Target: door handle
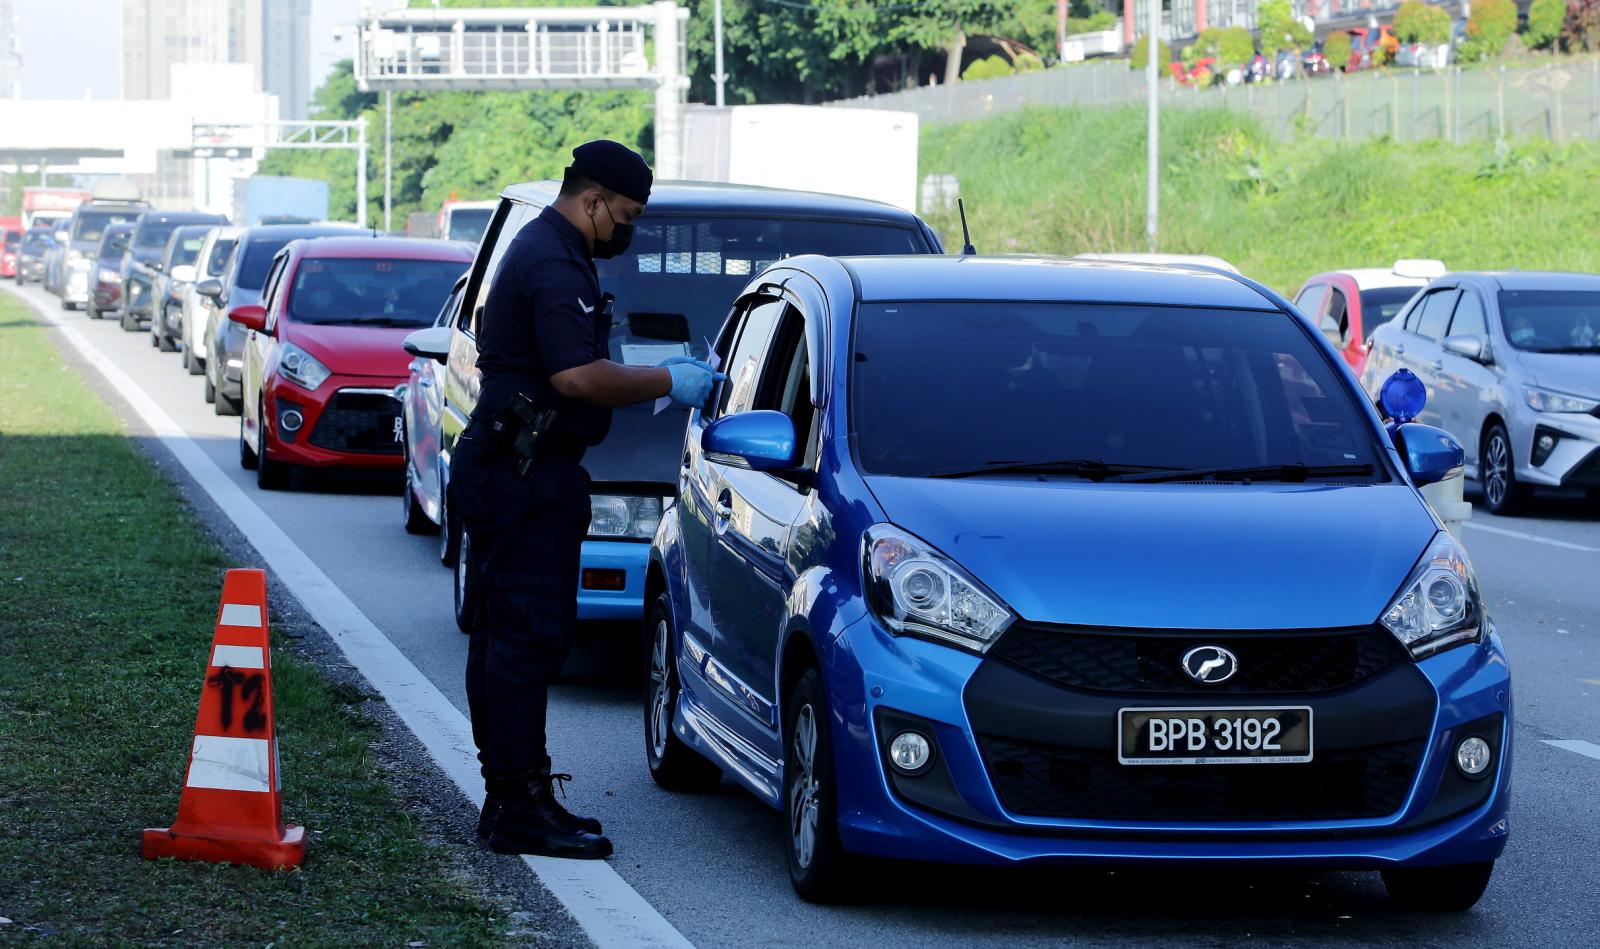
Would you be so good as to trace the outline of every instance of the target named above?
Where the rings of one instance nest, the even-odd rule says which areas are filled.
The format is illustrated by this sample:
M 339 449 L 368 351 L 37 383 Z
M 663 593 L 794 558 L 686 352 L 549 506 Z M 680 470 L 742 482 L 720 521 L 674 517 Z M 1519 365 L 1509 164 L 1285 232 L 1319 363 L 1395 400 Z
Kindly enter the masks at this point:
M 1394 348 L 1395 354 L 1400 355 L 1404 355 L 1405 349 L 1404 344 L 1397 344 Z
M 733 512 L 731 505 L 731 494 L 725 490 L 718 497 L 715 508 L 715 513 L 719 519 L 725 521 L 730 519 Z
M 680 482 L 687 483 L 692 473 L 691 458 L 689 454 L 685 453 L 682 459 L 680 467 Z

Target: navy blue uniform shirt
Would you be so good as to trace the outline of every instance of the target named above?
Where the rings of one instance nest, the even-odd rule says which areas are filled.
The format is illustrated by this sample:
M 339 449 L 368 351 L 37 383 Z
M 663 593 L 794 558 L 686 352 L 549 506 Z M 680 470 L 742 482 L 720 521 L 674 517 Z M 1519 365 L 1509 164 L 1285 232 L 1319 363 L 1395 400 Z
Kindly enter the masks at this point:
M 513 395 L 521 391 L 542 408 L 555 408 L 559 417 L 554 429 L 587 445 L 599 444 L 610 429 L 611 409 L 559 396 L 548 380 L 554 374 L 609 357 L 610 314 L 605 313 L 594 263 L 581 233 L 558 212 L 548 206 L 515 236 L 493 277 L 481 321 L 478 340 L 481 390 L 473 418 L 486 421 L 501 411 Z

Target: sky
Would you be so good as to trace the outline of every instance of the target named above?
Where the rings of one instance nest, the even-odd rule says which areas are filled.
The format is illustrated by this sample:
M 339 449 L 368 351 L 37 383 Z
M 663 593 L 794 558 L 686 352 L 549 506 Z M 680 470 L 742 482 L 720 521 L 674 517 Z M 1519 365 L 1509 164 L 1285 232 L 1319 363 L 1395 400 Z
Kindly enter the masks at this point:
M 21 91 L 24 98 L 75 98 L 116 99 L 121 96 L 121 0 L 14 0 L 22 47 Z M 352 57 L 351 25 L 358 14 L 363 0 L 312 0 L 311 45 L 311 89 L 318 87 L 336 59 Z M 344 24 L 342 42 L 332 38 L 336 25 Z

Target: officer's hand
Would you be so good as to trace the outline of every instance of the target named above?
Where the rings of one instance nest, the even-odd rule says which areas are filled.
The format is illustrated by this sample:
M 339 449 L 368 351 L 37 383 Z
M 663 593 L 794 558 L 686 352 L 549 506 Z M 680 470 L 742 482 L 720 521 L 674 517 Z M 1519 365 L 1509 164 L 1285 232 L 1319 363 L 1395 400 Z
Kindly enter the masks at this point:
M 667 365 L 672 381 L 669 397 L 676 404 L 692 408 L 702 407 L 710 393 L 713 383 L 727 379 L 725 374 L 714 371 L 706 364 L 691 360 Z
M 698 366 L 708 371 L 713 371 L 713 367 L 708 363 L 685 354 L 680 354 L 665 358 L 656 364 L 655 368 L 669 368 L 674 365 L 687 364 Z

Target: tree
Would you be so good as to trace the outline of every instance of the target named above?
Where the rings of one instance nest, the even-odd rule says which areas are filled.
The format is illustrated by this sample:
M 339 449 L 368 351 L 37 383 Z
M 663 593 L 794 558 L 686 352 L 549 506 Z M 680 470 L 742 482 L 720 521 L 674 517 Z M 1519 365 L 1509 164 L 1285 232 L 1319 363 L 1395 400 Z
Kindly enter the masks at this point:
M 1408 0 L 1397 9 L 1393 24 L 1393 31 L 1403 43 L 1416 43 L 1428 46 L 1436 46 L 1449 42 L 1452 22 L 1449 14 L 1440 8 L 1419 0 Z
M 1460 46 L 1459 53 L 1463 61 L 1472 62 L 1499 55 L 1515 30 L 1517 19 L 1516 4 L 1511 0 L 1474 0 L 1466 29 L 1466 38 Z
M 1533 0 L 1528 10 L 1523 36 L 1528 46 L 1537 49 L 1553 48 L 1560 36 L 1567 13 L 1567 0 Z
M 1583 50 L 1592 52 L 1600 49 L 1600 0 L 1568 0 L 1565 23 L 1563 29 L 1563 43 L 1569 51 Z
M 1258 9 L 1257 18 L 1260 34 L 1260 45 L 1263 55 L 1269 60 L 1275 60 L 1278 52 L 1285 49 L 1303 49 L 1312 43 L 1312 33 L 1294 16 L 1290 0 L 1263 0 Z
M 1135 40 L 1130 52 L 1130 68 L 1137 70 L 1144 70 L 1148 64 L 1149 48 L 1148 36 L 1139 36 Z M 1169 45 L 1164 41 L 1158 39 L 1158 69 L 1173 60 Z
M 1255 54 L 1255 42 L 1249 30 L 1242 26 L 1237 25 L 1222 29 L 1218 47 L 1219 65 L 1225 70 L 1246 65 L 1252 60 Z
M 1344 70 L 1349 62 L 1352 51 L 1352 45 L 1350 35 L 1342 30 L 1335 30 L 1327 35 L 1324 41 L 1324 55 L 1326 60 L 1333 69 Z

